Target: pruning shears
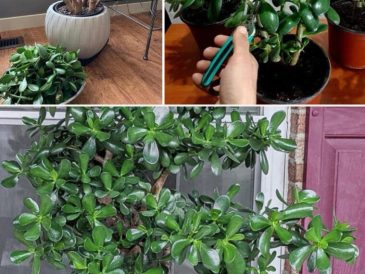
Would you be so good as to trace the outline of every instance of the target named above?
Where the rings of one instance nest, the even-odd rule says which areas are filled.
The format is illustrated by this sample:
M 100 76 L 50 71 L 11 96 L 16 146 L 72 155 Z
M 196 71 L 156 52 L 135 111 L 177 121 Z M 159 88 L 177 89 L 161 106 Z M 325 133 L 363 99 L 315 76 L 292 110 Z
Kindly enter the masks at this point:
M 214 57 L 210 64 L 208 68 L 205 72 L 202 79 L 201 86 L 205 87 L 205 88 L 210 86 L 215 76 L 218 72 L 222 66 L 223 64 L 230 55 L 232 52 L 234 47 L 233 44 L 233 37 L 232 35 L 227 38 L 227 39 L 223 46 L 222 46 Z M 250 44 L 253 40 L 256 32 L 255 25 L 253 20 L 249 20 L 245 25 L 247 29 L 248 33 L 248 41 Z

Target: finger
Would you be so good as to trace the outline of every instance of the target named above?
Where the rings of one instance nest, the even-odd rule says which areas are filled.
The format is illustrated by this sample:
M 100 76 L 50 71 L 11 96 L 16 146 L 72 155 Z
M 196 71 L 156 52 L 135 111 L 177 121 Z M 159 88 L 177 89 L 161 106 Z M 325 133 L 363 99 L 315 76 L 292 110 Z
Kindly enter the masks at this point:
M 201 86 L 201 83 L 203 76 L 201 73 L 194 73 L 192 76 L 193 81 L 195 85 L 200 86 Z
M 200 72 L 205 72 L 208 68 L 211 62 L 207 60 L 201 60 L 199 61 L 198 61 L 196 66 L 199 73 Z
M 214 91 L 219 92 L 220 92 L 220 85 L 216 85 L 218 86 L 214 86 L 213 89 Z
M 249 51 L 248 35 L 247 30 L 244 26 L 240 26 L 238 27 L 237 27 L 233 34 L 234 51 L 234 55 L 239 56 L 246 56 Z
M 213 59 L 215 55 L 216 55 L 219 50 L 219 48 L 213 47 L 209 47 L 205 49 L 203 53 L 204 58 L 208 59 L 209 60 Z
M 214 40 L 215 44 L 219 47 L 222 47 L 226 41 L 228 37 L 227 35 L 219 35 L 217 36 L 216 36 Z

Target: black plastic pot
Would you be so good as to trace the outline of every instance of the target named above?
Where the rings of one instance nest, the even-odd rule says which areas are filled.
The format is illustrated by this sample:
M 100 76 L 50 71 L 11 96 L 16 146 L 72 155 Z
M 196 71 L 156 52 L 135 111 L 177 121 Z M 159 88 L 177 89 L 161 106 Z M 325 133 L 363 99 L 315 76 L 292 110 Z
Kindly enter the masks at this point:
M 188 21 L 183 15 L 179 18 L 187 25 L 188 25 L 196 43 L 201 51 L 203 51 L 206 47 L 213 46 L 214 46 L 214 37 L 220 34 L 230 35 L 232 31 L 232 30 L 225 28 L 224 24 L 225 20 L 218 22 L 213 23 L 204 25 L 198 25 L 190 21 Z
M 203 51 L 207 47 L 214 46 L 214 37 L 220 34 L 231 35 L 232 29 L 227 28 L 224 26 L 225 22 L 229 17 L 232 12 L 234 12 L 239 4 L 239 1 L 230 1 L 223 5 L 222 10 L 226 14 L 222 16 L 219 21 L 215 22 L 209 22 L 206 18 L 206 11 L 202 10 L 194 10 L 196 11 L 188 10 L 184 11 L 180 17 L 183 22 L 188 25 L 195 40 L 200 50 Z M 226 6 L 229 4 L 231 6 Z
M 319 45 L 311 40 L 302 53 L 298 64 L 295 66 L 286 65 L 282 63 L 268 63 L 259 65 L 258 88 L 258 102 L 270 104 L 291 104 L 320 103 L 321 92 L 324 90 L 330 78 L 331 70 L 331 63 L 326 53 Z

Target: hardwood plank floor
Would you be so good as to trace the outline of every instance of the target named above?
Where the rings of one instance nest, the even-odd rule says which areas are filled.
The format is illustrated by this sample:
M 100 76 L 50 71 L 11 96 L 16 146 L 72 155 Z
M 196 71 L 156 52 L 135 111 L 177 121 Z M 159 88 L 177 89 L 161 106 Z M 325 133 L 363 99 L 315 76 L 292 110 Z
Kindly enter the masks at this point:
M 83 92 L 72 104 L 112 104 L 116 105 L 129 104 L 162 104 L 162 40 L 161 31 L 154 31 L 148 61 L 143 60 L 143 56 L 147 38 L 147 30 L 122 16 L 116 16 L 111 18 L 111 33 L 109 43 L 101 54 L 90 64 L 86 66 L 86 71 L 88 76 L 86 88 Z M 23 35 L 26 44 L 43 43 L 47 42 L 43 27 L 5 32 L 1 33 L 2 38 L 13 37 Z M 1 75 L 9 65 L 9 60 L 10 55 L 16 49 L 7 49 L 5 50 L 0 50 L 0 71 Z M 147 12 L 136 16 L 144 21 L 149 23 L 150 18 Z M 159 16 L 156 25 L 161 25 L 161 16 Z

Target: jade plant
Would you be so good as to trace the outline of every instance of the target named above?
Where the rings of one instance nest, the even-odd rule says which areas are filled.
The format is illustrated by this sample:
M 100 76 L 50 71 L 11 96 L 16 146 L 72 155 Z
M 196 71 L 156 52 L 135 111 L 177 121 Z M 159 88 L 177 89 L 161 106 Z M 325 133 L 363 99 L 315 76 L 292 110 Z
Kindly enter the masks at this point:
M 295 189 L 291 203 L 287 203 L 278 191 L 277 196 L 285 205 L 283 209 L 270 206 L 271 202 L 265 201 L 263 193 L 257 194 L 255 210 L 245 208 L 234 198 L 240 189 L 239 184 L 233 184 L 226 193 L 217 193 L 212 197 L 195 192 L 185 195 L 176 190 L 165 187 L 167 176 L 182 171 L 187 178 L 197 177 L 205 164 L 210 165 L 212 173 L 220 174 L 243 164 L 253 168 L 258 154 L 263 174 L 269 171 L 266 153 L 269 148 L 286 153 L 296 148 L 294 142 L 281 136 L 279 128 L 285 117 L 285 112 L 277 112 L 269 119 L 265 118 L 255 121 L 249 113 L 243 119 L 238 111 L 234 110 L 230 113 L 231 121 L 227 123 L 225 108 L 181 108 L 158 115 L 150 108 L 116 108 L 66 108 L 64 119 L 50 125 L 43 124 L 48 110 L 41 108 L 38 119 L 23 118 L 31 136 L 37 136 L 29 149 L 16 155 L 16 160 L 3 161 L 2 167 L 11 174 L 1 182 L 4 187 L 10 188 L 16 185 L 20 177 L 26 177 L 39 196 L 39 202 L 29 198 L 23 199 L 27 211 L 14 218 L 14 235 L 24 245 L 24 249 L 13 251 L 10 256 L 13 263 L 20 263 L 31 258 L 33 274 L 40 273 L 40 261 L 44 260 L 59 269 L 70 266 L 73 273 L 89 274 L 159 274 L 168 273 L 172 262 L 181 263 L 185 261 L 191 264 L 197 273 L 224 273 L 233 274 L 252 273 L 263 274 L 275 270 L 271 264 L 277 255 L 273 249 L 280 246 L 287 247 L 289 263 L 298 271 L 306 259 L 309 270 L 330 273 L 332 257 L 352 263 L 358 255 L 358 249 L 354 243 L 353 228 L 336 220 L 332 229 L 325 227 L 320 216 L 313 213 L 319 198 L 314 191 Z M 302 222 L 306 217 L 310 225 L 306 228 Z M 55 114 L 55 109 L 49 109 L 50 114 Z
M 320 16 L 326 15 L 329 20 L 338 25 L 340 21 L 339 15 L 330 5 L 330 0 L 272 0 L 274 1 L 240 0 L 237 9 L 230 11 L 231 15 L 225 22 L 225 27 L 232 28 L 241 25 L 250 25 L 254 21 L 256 29 L 256 37 L 250 48 L 256 52 L 261 62 L 265 63 L 269 62 L 281 62 L 295 66 L 298 63 L 301 53 L 308 44 L 310 35 L 317 34 L 327 29 L 327 25 L 320 22 Z M 213 22 L 217 21 L 223 10 L 224 3 L 233 2 L 230 0 L 166 0 L 171 6 L 171 10 L 176 11 L 178 16 L 185 10 L 193 14 L 196 10 L 205 11 L 208 19 Z M 296 31 L 294 35 L 289 35 L 292 31 Z
M 86 75 L 82 66 L 78 58 L 78 52 L 72 51 L 66 51 L 62 48 L 48 45 L 42 45 L 38 44 L 34 46 L 26 46 L 18 48 L 15 53 L 10 56 L 10 66 L 0 79 L 0 100 L 4 104 L 57 104 L 62 103 L 74 96 L 85 82 Z
M 90 13 L 94 11 L 100 2 L 99 0 L 65 0 L 62 2 L 64 2 L 66 6 L 68 11 L 73 15 L 78 15 L 82 13 L 85 8 L 89 13 Z

